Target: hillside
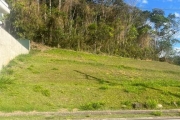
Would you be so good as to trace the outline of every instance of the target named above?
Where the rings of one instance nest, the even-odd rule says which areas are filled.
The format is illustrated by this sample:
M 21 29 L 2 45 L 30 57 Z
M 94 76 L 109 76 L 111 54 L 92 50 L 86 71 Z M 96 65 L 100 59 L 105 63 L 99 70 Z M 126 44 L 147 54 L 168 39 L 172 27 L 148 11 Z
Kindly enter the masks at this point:
M 180 108 L 180 67 L 166 63 L 151 61 L 145 61 L 119 57 L 102 55 L 96 55 L 88 53 L 57 49 L 53 49 L 49 50 L 41 51 L 34 50 L 28 55 L 21 55 L 9 63 L 9 65 L 2 70 L 0 78 L 0 111 L 10 112 L 11 111 L 50 111 L 73 110 L 109 110 L 132 109 L 157 109 L 158 104 L 162 105 L 164 109 Z M 134 103 L 139 104 L 139 106 L 132 107 Z

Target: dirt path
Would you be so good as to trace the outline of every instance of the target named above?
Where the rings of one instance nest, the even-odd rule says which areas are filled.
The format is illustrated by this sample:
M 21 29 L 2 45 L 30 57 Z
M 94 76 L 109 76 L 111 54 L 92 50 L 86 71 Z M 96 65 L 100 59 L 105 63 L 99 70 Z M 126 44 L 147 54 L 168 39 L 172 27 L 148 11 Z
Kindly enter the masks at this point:
M 65 111 L 55 112 L 39 112 L 35 111 L 29 112 L 23 112 L 19 111 L 10 113 L 0 112 L 0 117 L 4 117 L 4 116 L 8 117 L 13 116 L 48 116 L 52 115 L 55 116 L 82 116 L 80 115 L 85 116 L 92 115 L 97 116 L 102 115 L 100 116 L 105 115 L 125 115 L 134 114 L 138 115 L 137 114 L 141 115 L 146 114 L 150 114 L 154 112 L 160 112 L 165 115 L 177 114 L 180 119 L 180 109 L 172 109 L 170 110 L 125 110 L 109 111 L 81 111 L 69 112 Z

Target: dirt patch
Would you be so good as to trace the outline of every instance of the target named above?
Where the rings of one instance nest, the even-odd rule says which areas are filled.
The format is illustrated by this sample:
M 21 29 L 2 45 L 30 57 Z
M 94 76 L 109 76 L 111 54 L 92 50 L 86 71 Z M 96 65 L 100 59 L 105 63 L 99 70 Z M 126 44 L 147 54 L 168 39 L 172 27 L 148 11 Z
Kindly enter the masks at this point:
M 31 41 L 31 49 L 34 50 L 39 50 L 43 52 L 44 51 L 52 49 L 52 48 L 43 44 L 38 43 Z

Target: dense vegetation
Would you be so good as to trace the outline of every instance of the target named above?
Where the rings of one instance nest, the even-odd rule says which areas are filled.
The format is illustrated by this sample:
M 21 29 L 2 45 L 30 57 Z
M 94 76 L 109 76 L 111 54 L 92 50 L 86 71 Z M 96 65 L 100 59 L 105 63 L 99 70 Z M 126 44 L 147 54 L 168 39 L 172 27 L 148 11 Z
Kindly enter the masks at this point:
M 178 19 L 173 13 L 165 17 L 164 11 L 160 9 L 154 9 L 151 11 L 143 11 L 137 8 L 132 5 L 136 0 L 132 0 L 127 4 L 121 0 L 105 0 L 107 1 L 99 0 L 7 0 L 10 6 L 11 10 L 11 14 L 7 17 L 6 24 L 7 29 L 12 35 L 18 39 L 28 39 L 48 45 L 62 48 L 66 48 L 81 51 L 86 51 L 98 53 L 106 53 L 112 55 L 118 55 L 126 57 L 138 58 L 143 59 L 157 59 L 160 54 L 165 53 L 162 57 L 166 57 L 172 54 L 172 45 L 178 41 L 173 36 L 178 30 Z

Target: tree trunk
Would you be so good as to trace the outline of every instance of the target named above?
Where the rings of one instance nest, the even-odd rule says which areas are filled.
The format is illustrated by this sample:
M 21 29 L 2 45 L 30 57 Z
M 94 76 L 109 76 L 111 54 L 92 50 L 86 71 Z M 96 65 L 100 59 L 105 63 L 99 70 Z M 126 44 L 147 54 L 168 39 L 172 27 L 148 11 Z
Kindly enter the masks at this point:
M 59 12 L 61 9 L 61 0 L 59 0 Z
M 50 23 L 50 34 L 49 32 L 50 36 L 49 35 L 50 38 L 49 42 L 51 45 L 52 39 L 52 23 Z M 49 0 L 50 4 L 49 2 L 50 12 L 50 17 L 51 15 L 51 0 Z

